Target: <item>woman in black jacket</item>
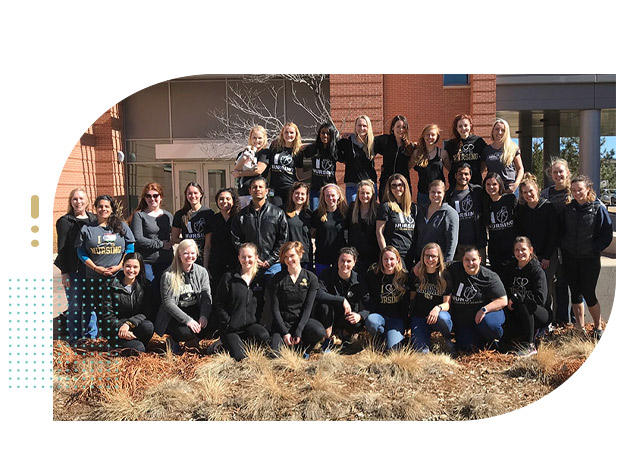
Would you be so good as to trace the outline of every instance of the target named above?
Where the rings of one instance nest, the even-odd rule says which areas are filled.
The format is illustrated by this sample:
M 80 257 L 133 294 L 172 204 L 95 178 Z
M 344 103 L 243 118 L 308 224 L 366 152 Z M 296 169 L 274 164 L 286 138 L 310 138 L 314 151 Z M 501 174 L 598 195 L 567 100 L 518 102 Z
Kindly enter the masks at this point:
M 486 146 L 484 139 L 477 135 L 473 134 L 473 127 L 471 115 L 466 114 L 458 114 L 454 119 L 452 125 L 452 130 L 453 138 L 447 141 L 444 147 L 448 154 L 450 161 L 450 170 L 448 178 L 450 187 L 455 186 L 455 175 L 460 163 L 467 162 L 471 167 L 471 177 L 470 184 L 482 185 L 481 159 L 483 150 Z
M 514 246 L 514 259 L 506 267 L 503 274 L 503 283 L 506 289 L 508 300 L 507 306 L 504 310 L 506 317 L 504 339 L 512 339 L 518 343 L 517 356 L 530 356 L 537 353 L 534 339 L 536 330 L 544 327 L 551 322 L 551 306 L 547 296 L 547 285 L 545 273 L 537 259 L 531 242 L 526 236 L 520 236 L 515 239 Z
M 297 346 L 305 351 L 304 357 L 308 358 L 311 347 L 324 339 L 326 332 L 322 324 L 311 316 L 311 314 L 318 288 L 318 281 L 316 276 L 311 272 L 302 268 L 300 262 L 304 250 L 301 242 L 288 242 L 282 245 L 280 252 L 280 259 L 285 265 L 281 271 L 274 276 L 266 288 L 266 297 L 271 306 L 273 319 L 271 344 L 274 351 L 278 352 L 282 344 L 292 347 Z
M 222 277 L 217 289 L 217 293 L 215 297 L 214 312 L 219 323 L 221 341 L 232 357 L 238 361 L 247 357 L 244 345 L 244 340 L 251 340 L 257 343 L 267 343 L 269 339 L 269 334 L 265 328 L 256 322 L 256 315 L 257 305 L 256 298 L 253 294 L 252 284 L 257 272 L 257 262 L 258 256 L 256 246 L 250 243 L 246 243 L 240 246 L 238 253 L 238 258 L 240 265 L 240 270 L 226 273 Z
M 154 329 L 153 323 L 147 319 L 146 314 L 153 303 L 149 297 L 153 291 L 148 288 L 143 259 L 139 253 L 127 253 L 123 259 L 123 269 L 117 276 L 107 281 L 101 307 L 101 331 L 108 342 L 110 349 L 114 349 L 114 354 L 129 354 L 125 351 L 119 352 L 115 349 L 130 349 L 131 353 L 140 352 L 145 352 L 148 343 L 153 335 Z
M 97 333 L 97 321 L 95 312 L 82 312 L 82 299 L 86 274 L 84 264 L 80 263 L 75 246 L 75 241 L 83 225 L 96 221 L 96 215 L 86 210 L 89 203 L 85 190 L 81 188 L 76 188 L 70 191 L 67 214 L 59 218 L 56 223 L 58 255 L 54 262 L 62 274 L 62 284 L 65 288 L 68 303 L 67 318 L 67 325 L 69 341 L 71 345 L 80 339 L 86 337 L 95 337 Z
M 288 231 L 288 241 L 300 241 L 304 247 L 304 252 L 301 263 L 304 268 L 312 271 L 313 261 L 313 251 L 311 239 L 312 211 L 308 208 L 309 202 L 309 185 L 302 182 L 295 182 L 289 193 L 285 209 Z
M 347 138 L 340 139 L 338 143 L 339 153 L 339 162 L 345 163 L 345 169 L 344 182 L 346 186 L 346 198 L 348 202 L 352 202 L 356 200 L 358 189 L 358 183 L 363 180 L 369 180 L 373 181 L 376 187 L 377 176 L 374 164 L 374 137 L 371 122 L 368 116 L 364 115 L 359 115 L 355 121 L 355 133 L 350 134 Z
M 586 302 L 594 322 L 594 336 L 597 341 L 602 336 L 601 311 L 596 294 L 596 287 L 601 267 L 600 255 L 603 250 L 611 244 L 613 229 L 611 219 L 605 206 L 597 199 L 590 178 L 584 175 L 579 175 L 571 181 L 571 192 L 573 199 L 560 216 L 560 241 L 567 279 L 571 293 L 571 302 L 578 326 L 584 329 L 584 308 L 582 297 Z

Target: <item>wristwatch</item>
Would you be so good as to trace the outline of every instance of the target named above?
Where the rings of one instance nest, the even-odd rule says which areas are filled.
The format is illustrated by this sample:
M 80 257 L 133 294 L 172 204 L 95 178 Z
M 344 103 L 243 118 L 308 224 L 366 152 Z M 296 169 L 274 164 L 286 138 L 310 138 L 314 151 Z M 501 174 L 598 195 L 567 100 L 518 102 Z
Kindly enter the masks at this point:
M 481 308 L 481 312 L 482 310 L 485 314 L 486 313 L 488 312 L 485 306 L 484 306 L 482 307 Z

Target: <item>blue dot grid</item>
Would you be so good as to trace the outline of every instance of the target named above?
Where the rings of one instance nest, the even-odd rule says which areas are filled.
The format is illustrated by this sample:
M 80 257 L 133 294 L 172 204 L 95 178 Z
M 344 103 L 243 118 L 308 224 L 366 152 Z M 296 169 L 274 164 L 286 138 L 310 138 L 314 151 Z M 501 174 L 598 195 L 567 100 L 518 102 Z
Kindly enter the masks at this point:
M 83 389 L 91 385 L 100 388 L 118 388 L 118 368 L 109 366 L 116 363 L 111 361 L 95 360 L 90 361 L 90 357 L 102 354 L 109 355 L 112 354 L 104 351 L 98 352 L 96 348 L 94 352 L 88 351 L 93 344 L 87 344 L 80 347 L 85 351 L 80 352 L 81 356 L 76 360 L 73 356 L 72 360 L 62 372 L 57 373 L 56 383 L 55 387 L 61 389 Z M 68 302 L 65 290 L 61 283 L 61 278 L 56 278 L 52 287 L 54 294 L 50 297 L 54 299 L 58 311 L 66 311 Z M 66 322 L 65 324 L 58 323 L 57 334 L 59 335 L 59 339 L 68 340 L 68 333 L 67 326 L 73 325 Z M 81 294 L 81 298 L 93 298 L 92 295 Z M 74 318 L 73 323 L 78 326 L 79 318 Z M 108 383 L 105 385 L 98 383 L 104 381 Z M 83 279 L 79 281 L 85 282 L 87 280 Z M 73 320 L 68 318 L 66 314 L 66 320 Z

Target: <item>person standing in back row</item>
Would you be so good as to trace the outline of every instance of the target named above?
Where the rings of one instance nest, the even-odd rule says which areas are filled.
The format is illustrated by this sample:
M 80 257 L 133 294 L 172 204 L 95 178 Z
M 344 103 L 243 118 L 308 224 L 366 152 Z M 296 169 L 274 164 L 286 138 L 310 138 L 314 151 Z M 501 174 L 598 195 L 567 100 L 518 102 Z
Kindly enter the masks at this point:
M 381 200 L 384 199 L 385 186 L 390 176 L 396 173 L 400 174 L 406 179 L 411 197 L 411 181 L 409 171 L 409 161 L 411 153 L 415 150 L 416 144 L 411 142 L 409 138 L 409 126 L 406 117 L 401 115 L 396 115 L 392 120 L 389 134 L 377 136 L 374 141 L 374 153 L 383 155 L 383 159 L 379 183 L 379 191 L 381 194 Z
M 486 143 L 483 139 L 473 133 L 473 125 L 471 116 L 466 114 L 459 114 L 454 118 L 452 129 L 453 138 L 449 140 L 445 143 L 445 148 L 449 156 L 451 165 L 448 179 L 450 188 L 455 184 L 455 174 L 459 164 L 465 162 L 469 164 L 471 168 L 471 184 L 482 185 L 481 161 L 482 151 L 486 147 Z
M 214 213 L 213 210 L 203 205 L 204 192 L 201 186 L 195 182 L 191 182 L 187 184 L 184 193 L 185 199 L 183 207 L 174 214 L 171 232 L 171 243 L 174 244 L 178 243 L 185 239 L 193 239 L 197 245 L 200 252 L 195 263 L 203 266 L 203 258 L 205 242 L 205 237 L 209 229 L 210 220 Z

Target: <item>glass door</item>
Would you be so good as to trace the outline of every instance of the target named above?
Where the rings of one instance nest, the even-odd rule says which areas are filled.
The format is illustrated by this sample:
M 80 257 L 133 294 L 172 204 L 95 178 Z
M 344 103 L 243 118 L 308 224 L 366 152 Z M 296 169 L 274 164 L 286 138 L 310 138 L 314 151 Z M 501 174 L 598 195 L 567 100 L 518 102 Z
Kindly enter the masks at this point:
M 232 161 L 211 161 L 213 162 L 185 163 L 180 163 L 174 162 L 174 167 L 173 172 L 174 176 L 175 204 L 175 211 L 181 208 L 185 199 L 184 196 L 184 189 L 189 182 L 193 181 L 199 184 L 202 188 L 205 194 L 203 200 L 204 205 L 216 210 L 215 195 L 221 188 L 234 186 L 234 181 L 230 173 L 232 166 Z

